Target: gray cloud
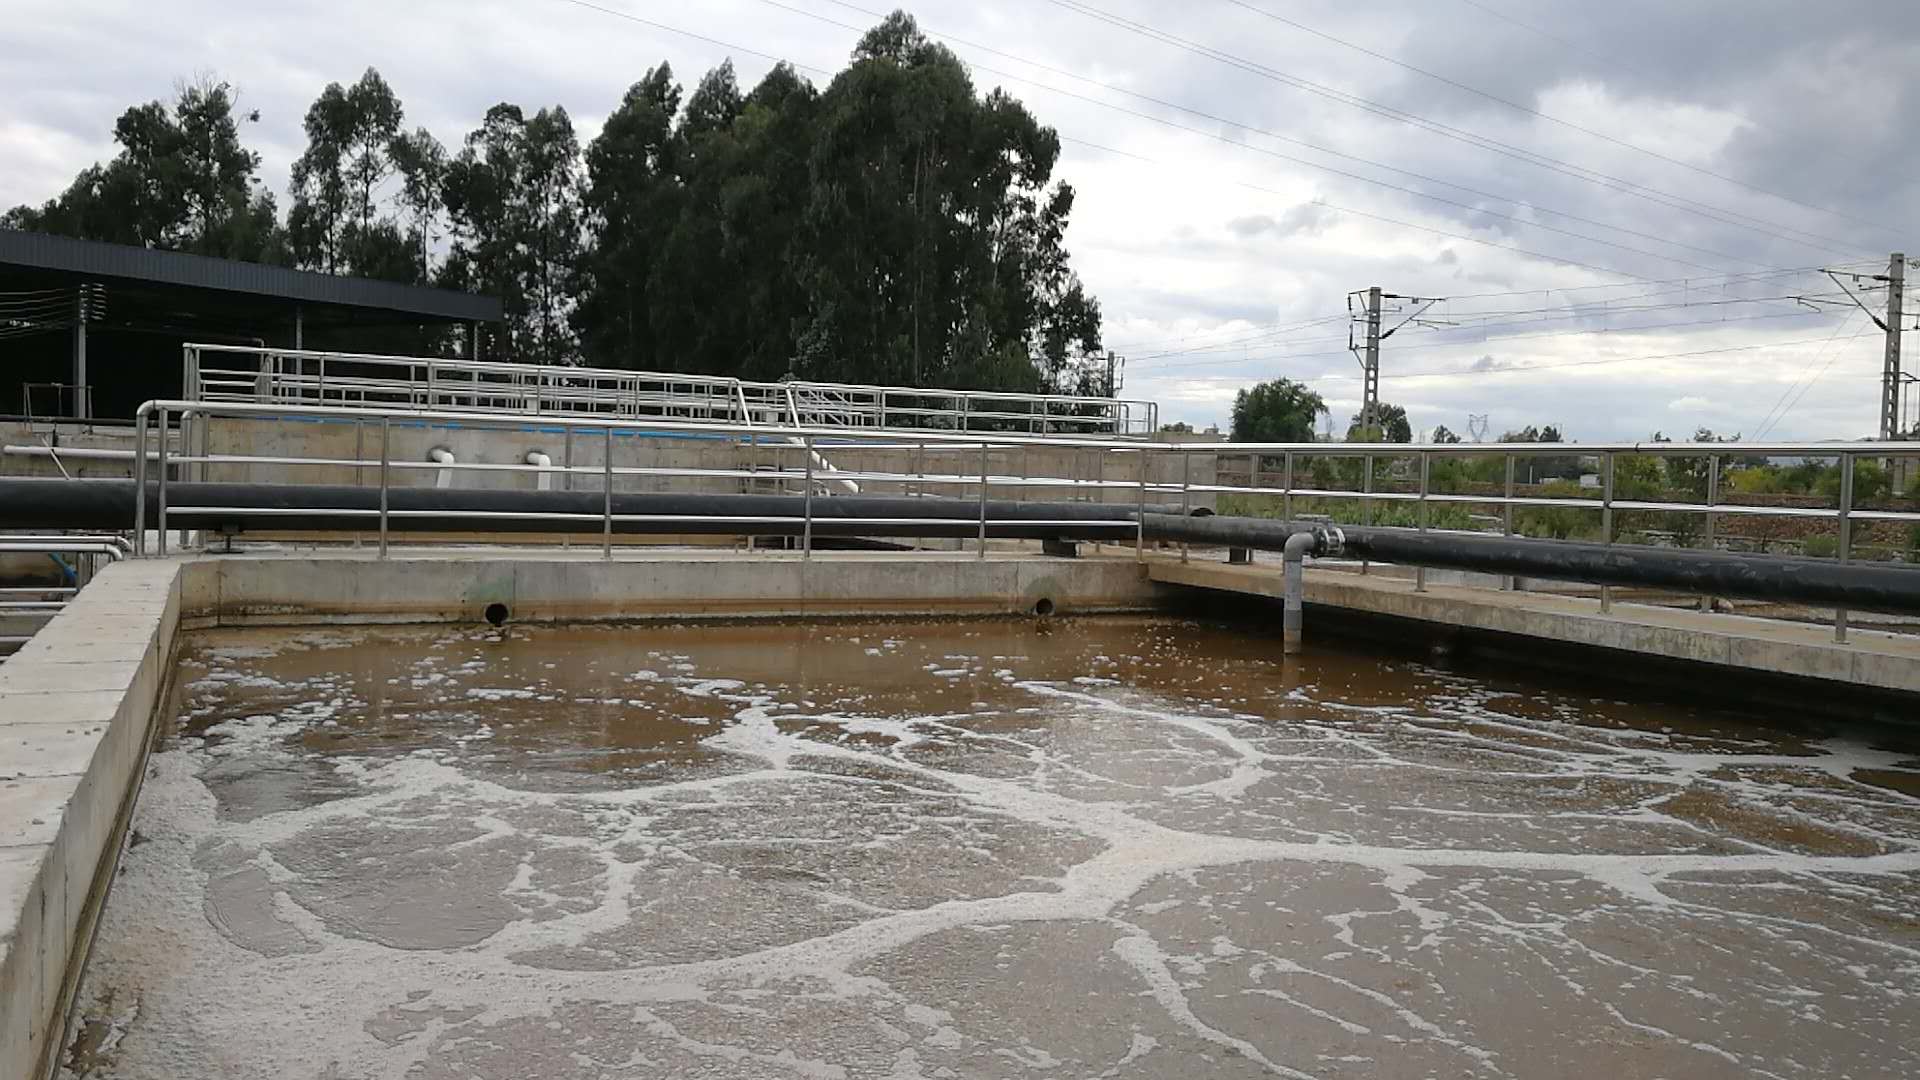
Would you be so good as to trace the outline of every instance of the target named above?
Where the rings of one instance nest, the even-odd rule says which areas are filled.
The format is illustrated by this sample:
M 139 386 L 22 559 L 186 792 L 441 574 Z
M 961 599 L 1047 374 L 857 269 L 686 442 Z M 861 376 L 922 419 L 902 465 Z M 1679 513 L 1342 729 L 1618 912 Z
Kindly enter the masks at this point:
M 1226 222 L 1228 230 L 1245 240 L 1267 234 L 1280 238 L 1301 234 L 1313 235 L 1322 231 L 1337 218 L 1338 214 L 1319 203 L 1303 203 L 1290 208 L 1277 218 L 1264 214 L 1239 217 Z
M 1338 321 L 1282 334 L 1276 329 L 1344 313 L 1347 292 L 1375 284 L 1400 293 L 1451 296 L 1452 333 L 1410 326 L 1386 350 L 1387 396 L 1407 404 L 1417 428 L 1492 411 L 1496 430 L 1552 420 L 1582 438 L 1632 437 L 1676 422 L 1668 402 L 1711 397 L 1717 426 L 1750 428 L 1785 391 L 1824 370 L 1776 435 L 1856 436 L 1874 427 L 1877 335 L 1776 302 L 1626 313 L 1652 280 L 1703 279 L 1669 300 L 1735 300 L 1825 287 L 1810 275 L 1726 287 L 1704 279 L 1920 249 L 1920 148 L 1905 119 L 1920 112 L 1920 4 L 1886 3 L 1843 13 L 1799 0 L 1534 0 L 1480 0 L 1482 5 L 1549 31 L 1546 37 L 1461 0 L 1388 0 L 1363 8 L 1330 0 L 1267 5 L 1290 18 L 1595 132 L 1554 124 L 1225 4 L 1172 6 L 1156 0 L 1095 0 L 1099 8 L 1425 119 L 1413 124 L 1335 101 L 1051 5 L 929 0 L 914 7 L 925 26 L 1220 118 L 1184 114 L 955 44 L 982 89 L 1002 85 L 1066 138 L 1059 172 L 1080 194 L 1067 243 L 1109 320 L 1111 345 L 1142 356 L 1157 342 L 1266 337 L 1239 351 L 1166 357 L 1130 372 L 1134 388 L 1291 376 L 1311 379 L 1330 400 L 1358 397 Z M 299 118 L 322 86 L 377 65 L 406 102 L 408 118 L 456 146 L 493 102 L 564 103 L 589 138 L 627 85 L 664 59 L 687 84 L 730 53 L 749 84 L 770 60 L 554 0 L 283 1 L 236 20 L 214 0 L 131 7 L 115 0 L 18 0 L 0 36 L 11 62 L 0 73 L 0 205 L 47 199 L 87 163 L 111 155 L 111 122 L 126 105 L 169 95 L 175 79 L 208 69 L 234 81 L 263 118 L 247 132 L 284 204 L 288 166 L 303 144 Z M 636 8 L 636 14 L 827 71 L 842 65 L 856 33 L 749 0 Z M 1643 364 L 1556 365 L 1753 345 L 1768 348 Z M 1204 402 L 1170 401 L 1171 419 L 1221 420 Z M 1609 141 L 1611 137 L 1752 185 L 1725 181 Z M 1094 97 L 1199 133 L 1099 107 Z

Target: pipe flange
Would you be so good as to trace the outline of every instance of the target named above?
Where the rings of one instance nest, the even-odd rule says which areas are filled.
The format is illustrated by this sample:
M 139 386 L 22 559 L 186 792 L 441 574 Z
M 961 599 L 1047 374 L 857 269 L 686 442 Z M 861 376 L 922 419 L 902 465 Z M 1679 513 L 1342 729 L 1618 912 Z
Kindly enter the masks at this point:
M 1343 553 L 1345 540 L 1344 533 L 1339 527 L 1329 525 L 1315 527 L 1314 534 L 1316 543 L 1314 553 L 1317 557 L 1338 557 Z

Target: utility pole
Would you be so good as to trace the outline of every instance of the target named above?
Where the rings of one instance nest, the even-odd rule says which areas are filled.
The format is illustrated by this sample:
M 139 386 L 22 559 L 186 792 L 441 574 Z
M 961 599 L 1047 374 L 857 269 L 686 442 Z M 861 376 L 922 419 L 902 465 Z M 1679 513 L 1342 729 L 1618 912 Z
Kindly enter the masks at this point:
M 1120 372 L 1124 365 L 1124 358 L 1109 350 L 1106 355 L 1106 367 L 1105 396 L 1109 398 L 1117 397 L 1122 384 Z
M 1350 324 L 1349 329 L 1349 348 L 1359 357 L 1363 371 L 1363 402 L 1360 417 L 1360 426 L 1363 432 L 1378 427 L 1381 422 L 1379 391 L 1381 343 L 1407 324 L 1415 321 L 1430 308 L 1445 298 L 1429 298 L 1388 293 L 1377 285 L 1360 292 L 1349 293 Z M 1383 300 L 1405 301 L 1419 306 L 1390 328 L 1383 329 Z M 1354 341 L 1353 326 L 1356 322 L 1364 327 L 1361 342 Z M 1355 301 L 1364 296 L 1364 309 L 1354 314 Z
M 1890 256 L 1887 278 L 1888 294 L 1885 320 L 1881 323 L 1886 333 L 1880 411 L 1880 440 L 1890 441 L 1899 437 L 1901 419 L 1900 401 L 1901 385 L 1901 346 L 1905 258 L 1903 253 L 1895 253 Z
M 1363 431 L 1371 430 L 1378 423 L 1379 401 L 1378 393 L 1382 303 L 1382 289 L 1375 285 L 1367 290 L 1365 345 L 1363 363 L 1363 403 L 1361 413 L 1361 427 Z
M 1845 274 L 1857 284 L 1862 278 L 1885 283 L 1888 292 L 1884 317 L 1869 306 L 1864 298 L 1847 285 L 1841 274 L 1831 270 L 1824 271 L 1885 334 L 1883 373 L 1880 399 L 1878 438 L 1885 442 L 1899 437 L 1902 419 L 1900 401 L 1903 378 L 1901 367 L 1901 336 L 1903 331 L 1904 275 L 1906 260 L 1903 252 L 1890 254 L 1888 272 L 1884 275 Z

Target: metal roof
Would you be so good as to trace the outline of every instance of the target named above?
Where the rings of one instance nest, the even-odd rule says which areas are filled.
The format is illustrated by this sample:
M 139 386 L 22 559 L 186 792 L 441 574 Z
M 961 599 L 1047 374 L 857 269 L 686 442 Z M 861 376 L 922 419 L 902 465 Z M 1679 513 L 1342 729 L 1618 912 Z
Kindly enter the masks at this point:
M 0 269 L 38 271 L 101 280 L 195 289 L 255 297 L 295 305 L 316 305 L 400 314 L 426 321 L 499 322 L 504 314 L 499 298 L 436 288 L 294 270 L 282 267 L 0 228 Z

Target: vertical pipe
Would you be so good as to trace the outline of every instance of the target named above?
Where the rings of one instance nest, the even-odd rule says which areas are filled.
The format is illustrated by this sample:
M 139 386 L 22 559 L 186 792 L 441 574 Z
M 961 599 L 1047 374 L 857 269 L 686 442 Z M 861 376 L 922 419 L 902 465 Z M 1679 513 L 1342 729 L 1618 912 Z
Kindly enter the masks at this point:
M 1510 538 L 1514 535 L 1514 513 L 1515 457 L 1510 450 L 1505 456 L 1505 491 L 1503 505 L 1503 536 Z M 1515 575 L 1505 573 L 1502 577 L 1502 589 L 1510 591 L 1515 589 L 1517 585 Z
M 1317 544 L 1312 533 L 1302 533 L 1291 535 L 1282 547 L 1284 585 L 1283 616 L 1283 655 L 1297 655 L 1303 649 L 1303 608 L 1304 594 L 1303 563 L 1306 553 Z
M 1855 457 L 1844 453 L 1841 458 L 1841 487 L 1838 517 L 1838 559 L 1843 564 L 1850 561 L 1852 525 L 1851 514 L 1853 508 L 1855 475 Z M 1835 610 L 1835 643 L 1842 644 L 1847 643 L 1848 621 L 1848 608 L 1840 607 Z
M 989 445 L 982 441 L 980 449 L 980 484 L 977 558 L 985 559 L 987 547 L 987 515 L 989 452 Z
M 383 416 L 381 420 L 379 488 L 378 554 L 380 559 L 386 559 L 388 555 L 388 523 L 390 439 L 390 418 Z
M 812 435 L 803 435 L 804 481 L 804 513 L 802 545 L 803 549 L 803 560 L 810 560 L 813 522 L 812 510 L 813 496 L 813 450 Z
M 603 559 L 611 561 L 611 542 L 613 531 L 612 501 L 614 480 L 613 469 L 613 454 L 614 450 L 613 429 L 610 422 L 605 429 L 603 476 Z
M 1615 479 L 1615 456 L 1611 451 L 1603 454 L 1602 533 L 1602 541 L 1604 545 L 1611 546 L 1613 542 L 1612 507 Z M 1611 587 L 1602 584 L 1600 594 L 1600 608 L 1603 613 L 1610 612 L 1612 604 Z
M 1427 498 L 1429 493 L 1430 473 L 1430 454 L 1423 450 L 1419 455 L 1419 486 L 1417 510 L 1418 514 L 1418 531 L 1423 534 L 1428 530 L 1429 514 Z M 1415 592 L 1426 592 L 1426 566 L 1416 566 L 1415 581 Z
M 157 550 L 160 557 L 168 554 L 167 532 L 168 524 L 167 488 L 168 472 L 167 454 L 168 444 L 168 410 L 162 406 L 157 413 L 158 436 L 157 459 L 158 488 L 157 495 Z
M 135 483 L 134 500 L 133 540 L 136 556 L 144 557 L 146 553 L 146 529 L 145 514 L 147 467 L 147 448 L 149 421 L 149 408 L 144 404 L 136 411 L 135 426 L 133 473 Z
M 364 459 L 364 418 L 355 417 L 355 454 L 354 481 L 356 487 L 364 487 L 364 467 L 361 463 Z
M 572 469 L 573 463 L 573 444 L 574 434 L 572 426 L 568 424 L 563 431 L 563 466 L 565 470 L 565 490 L 571 492 L 575 487 Z

